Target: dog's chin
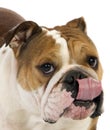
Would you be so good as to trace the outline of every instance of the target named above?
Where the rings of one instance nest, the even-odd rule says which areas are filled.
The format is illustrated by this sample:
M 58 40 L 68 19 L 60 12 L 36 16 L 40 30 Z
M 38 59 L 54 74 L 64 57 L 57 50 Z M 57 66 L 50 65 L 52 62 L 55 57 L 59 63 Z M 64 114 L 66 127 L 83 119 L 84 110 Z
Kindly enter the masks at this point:
M 58 115 L 60 116 L 56 119 L 52 117 L 55 117 L 54 114 L 53 115 L 50 119 L 50 117 L 46 119 L 45 120 L 44 118 L 45 122 L 52 123 L 56 123 L 59 119 L 63 117 L 64 118 L 68 118 L 69 119 L 70 118 L 74 120 L 81 120 L 91 116 L 95 111 L 96 107 L 95 103 L 93 101 L 89 101 L 75 100 L 70 106 L 63 111 L 64 112 Z M 53 113 L 55 112 L 56 113 L 53 108 Z M 51 116 L 51 113 L 50 114 Z
M 44 121 L 50 123 L 55 123 L 61 118 L 63 118 L 61 117 L 68 119 L 66 118 L 70 119 L 70 118 L 74 120 L 82 120 L 89 117 L 91 118 L 95 118 L 96 117 L 101 115 L 99 114 L 103 113 L 99 110 L 98 112 L 97 110 L 99 103 L 98 105 L 96 101 L 98 97 L 99 98 L 101 97 L 99 96 L 96 98 L 91 101 L 92 100 L 83 101 L 85 100 L 74 100 L 74 101 L 70 106 L 65 109 L 64 110 L 56 119 L 56 115 L 55 117 L 54 112 L 57 116 L 56 108 L 54 111 L 54 107 L 51 114 L 51 112 L 47 114 L 48 116 L 48 118 L 44 118 Z

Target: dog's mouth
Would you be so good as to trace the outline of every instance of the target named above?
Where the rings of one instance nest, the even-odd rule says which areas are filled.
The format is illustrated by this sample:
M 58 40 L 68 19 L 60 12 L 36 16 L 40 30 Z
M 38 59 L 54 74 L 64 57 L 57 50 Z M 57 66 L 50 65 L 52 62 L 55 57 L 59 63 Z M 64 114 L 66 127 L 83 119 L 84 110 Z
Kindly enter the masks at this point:
M 75 100 L 71 105 L 64 109 L 62 113 L 60 114 L 58 118 L 62 117 L 75 119 L 76 120 L 80 120 L 86 118 L 88 116 L 92 115 L 94 110 L 95 110 L 96 107 L 93 101 L 87 101 L 79 100 Z M 58 120 L 54 115 L 54 114 L 50 117 L 52 118 L 47 118 L 43 119 L 46 121 L 44 122 L 52 123 L 56 123 L 57 119 Z M 54 110 L 53 113 L 55 112 L 56 114 L 57 116 L 57 114 Z
M 98 116 L 101 114 L 102 100 L 103 96 L 102 89 L 100 81 L 97 81 L 92 78 L 88 78 L 86 77 L 82 79 L 79 79 L 75 80 L 73 89 L 69 86 L 64 85 L 65 83 L 62 85 L 61 83 L 56 87 L 53 89 L 49 95 L 47 103 L 45 104 L 45 108 L 43 108 L 43 117 L 45 121 L 50 123 L 54 123 L 61 117 L 71 118 L 75 120 L 78 120 L 83 119 L 89 117 L 93 118 Z M 71 84 L 73 84 L 72 81 Z
M 54 109 L 50 108 L 52 111 L 53 109 L 52 114 L 51 116 L 51 113 L 48 113 L 49 118 L 44 118 L 44 121 L 50 123 L 56 123 L 57 120 L 62 117 L 69 118 L 71 118 L 75 120 L 79 120 L 84 119 L 89 116 L 92 118 L 94 118 L 101 115 L 102 111 L 101 110 L 101 106 L 97 104 L 100 103 L 95 101 L 95 100 L 97 100 L 98 97 L 99 100 L 102 95 L 101 93 L 99 96 L 93 100 L 92 101 L 90 100 L 85 101 L 83 100 L 74 100 L 72 104 L 71 102 L 71 105 L 64 109 L 63 110 L 61 114 L 60 113 L 58 117 L 57 114 L 58 111 L 56 110 L 55 112 Z M 53 114 L 56 113 L 56 116 Z
M 94 118 L 101 115 L 102 111 L 101 109 L 103 100 L 103 92 L 101 92 L 101 94 L 92 100 L 79 100 L 75 99 L 71 105 L 66 109 L 65 110 L 63 114 L 62 115 L 64 114 L 65 117 L 71 118 L 76 120 L 83 119 L 89 116 L 92 118 Z

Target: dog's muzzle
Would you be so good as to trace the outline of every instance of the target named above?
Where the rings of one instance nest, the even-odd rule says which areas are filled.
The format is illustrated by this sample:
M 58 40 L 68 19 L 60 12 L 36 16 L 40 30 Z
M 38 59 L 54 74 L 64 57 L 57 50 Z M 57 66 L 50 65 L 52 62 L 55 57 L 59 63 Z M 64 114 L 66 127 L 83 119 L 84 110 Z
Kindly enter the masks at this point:
M 91 79 L 91 77 L 88 81 L 87 77 L 88 79 L 88 74 L 84 73 L 80 71 L 74 70 L 67 72 L 66 77 L 65 75 L 63 79 L 62 82 L 63 80 L 63 85 L 62 89 L 66 89 L 67 92 L 71 91 L 69 92 L 73 93 L 70 95 L 75 99 L 73 103 L 77 106 L 89 108 L 93 103 L 94 102 L 96 106 L 96 108 L 94 112 L 91 116 L 93 118 L 97 117 L 97 116 L 101 115 L 102 112 L 101 107 L 102 109 L 103 99 L 103 92 L 101 86 L 101 84 L 100 83 L 96 81 Z M 90 82 L 88 83 L 84 83 L 84 81 L 87 82 L 85 81 Z M 89 88 L 86 87 L 86 84 L 88 87 L 88 84 L 89 84 Z M 94 88 L 96 85 L 97 89 L 94 89 Z M 82 87 L 84 86 L 85 88 Z M 92 87 L 93 85 L 94 87 Z
M 70 95 L 74 98 L 76 98 L 79 90 L 79 85 L 77 79 L 82 79 L 87 78 L 87 75 L 86 75 L 79 71 L 73 70 L 68 72 L 67 72 L 63 78 L 61 82 L 63 83 L 63 85 L 62 89 L 66 89 L 67 92 L 71 91 L 72 95 Z
M 88 74 L 88 73 L 77 70 L 71 70 L 67 72 L 64 75 L 56 85 L 51 92 L 48 97 L 48 99 L 44 109 L 44 112 L 43 117 L 45 121 L 50 123 L 54 123 L 62 116 L 74 119 L 83 119 L 89 116 L 92 118 L 94 118 L 98 116 L 102 113 L 101 111 L 103 99 L 103 94 L 101 84 L 101 82 L 96 80 Z

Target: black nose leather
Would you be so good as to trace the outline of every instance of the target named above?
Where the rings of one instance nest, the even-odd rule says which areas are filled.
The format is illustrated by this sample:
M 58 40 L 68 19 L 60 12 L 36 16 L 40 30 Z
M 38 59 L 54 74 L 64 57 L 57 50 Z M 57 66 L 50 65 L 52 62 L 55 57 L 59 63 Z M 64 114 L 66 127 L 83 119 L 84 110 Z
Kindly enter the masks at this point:
M 79 85 L 77 79 L 82 79 L 88 77 L 86 75 L 79 71 L 73 70 L 72 70 L 68 72 L 64 75 L 63 80 L 63 90 L 65 87 L 66 91 L 70 92 L 68 91 L 71 91 L 73 99 L 74 97 L 75 99 L 78 93 L 79 87 Z

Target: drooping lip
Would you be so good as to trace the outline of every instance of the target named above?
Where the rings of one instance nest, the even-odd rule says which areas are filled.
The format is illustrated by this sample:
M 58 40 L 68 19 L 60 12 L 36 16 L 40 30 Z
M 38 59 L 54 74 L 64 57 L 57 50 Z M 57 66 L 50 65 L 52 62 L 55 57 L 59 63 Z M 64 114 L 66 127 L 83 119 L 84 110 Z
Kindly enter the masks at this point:
M 93 103 L 93 101 L 91 100 L 78 100 L 76 99 L 73 103 L 77 108 L 77 106 L 84 107 L 87 109 L 91 108 L 90 107 Z
M 63 117 L 70 118 L 74 120 L 79 120 L 87 118 L 87 117 L 92 115 L 94 112 L 96 107 L 94 103 L 95 102 L 89 101 L 91 102 L 87 101 L 76 101 L 70 105 L 64 112 L 62 115 Z
M 95 79 L 90 78 L 87 78 L 83 79 L 79 79 L 77 80 L 79 84 L 79 90 L 78 94 L 76 98 L 74 98 L 71 96 L 72 94 L 71 92 L 67 92 L 66 89 L 62 90 L 62 85 L 61 83 L 56 86 L 58 87 L 53 88 L 51 92 L 48 97 L 48 99 L 46 103 L 44 108 L 43 109 L 43 116 L 44 120 L 45 120 L 49 122 L 55 122 L 62 116 L 74 119 L 82 119 L 86 118 L 86 117 L 91 115 L 94 111 L 96 107 L 94 101 L 95 98 L 101 94 L 102 89 L 100 81 L 95 80 Z
M 61 115 L 68 118 L 71 118 L 77 120 L 81 119 L 80 120 L 85 118 L 89 116 L 92 118 L 94 118 L 100 116 L 103 112 L 102 108 L 103 100 L 103 91 L 102 91 L 99 96 L 95 98 L 92 100 L 79 100 L 75 99 L 71 105 L 66 109 L 65 110 L 63 114 Z M 73 110 L 74 108 L 74 112 Z

